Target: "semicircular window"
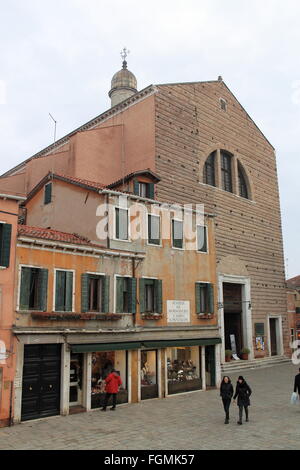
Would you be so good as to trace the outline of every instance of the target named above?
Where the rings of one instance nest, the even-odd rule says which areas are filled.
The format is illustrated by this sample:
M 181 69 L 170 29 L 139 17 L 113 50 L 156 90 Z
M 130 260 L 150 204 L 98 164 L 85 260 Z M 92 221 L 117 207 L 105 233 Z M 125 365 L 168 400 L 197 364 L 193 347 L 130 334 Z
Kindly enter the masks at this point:
M 249 194 L 246 179 L 244 170 L 241 164 L 238 161 L 238 173 L 239 191 L 239 195 L 244 198 L 249 199 Z
M 207 159 L 204 166 L 203 178 L 203 182 L 208 185 L 215 186 L 215 156 L 216 152 L 212 152 Z

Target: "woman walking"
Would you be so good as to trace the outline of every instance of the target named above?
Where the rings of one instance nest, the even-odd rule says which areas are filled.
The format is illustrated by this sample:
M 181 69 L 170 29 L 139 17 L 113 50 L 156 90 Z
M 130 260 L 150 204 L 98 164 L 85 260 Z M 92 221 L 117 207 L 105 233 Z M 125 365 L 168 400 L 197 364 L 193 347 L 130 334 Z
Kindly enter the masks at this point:
M 236 424 L 242 425 L 243 408 L 245 409 L 246 418 L 246 422 L 250 421 L 249 420 L 249 417 L 248 408 L 250 405 L 250 398 L 249 398 L 252 392 L 251 388 L 249 386 L 245 380 L 242 376 L 239 376 L 237 383 L 236 388 L 235 394 L 233 398 L 235 403 L 235 401 L 238 396 L 237 406 L 238 404 L 239 410 L 239 420 Z
M 234 392 L 232 384 L 230 379 L 228 376 L 224 376 L 220 388 L 220 395 L 222 399 L 225 413 L 225 424 L 229 424 L 229 410 L 231 402 L 232 397 Z

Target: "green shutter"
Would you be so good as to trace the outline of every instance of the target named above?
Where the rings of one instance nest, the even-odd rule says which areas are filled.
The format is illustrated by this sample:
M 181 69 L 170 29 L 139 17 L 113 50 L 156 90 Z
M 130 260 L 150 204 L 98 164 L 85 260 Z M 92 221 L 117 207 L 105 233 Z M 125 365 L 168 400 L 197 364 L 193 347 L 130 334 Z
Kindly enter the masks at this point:
M 20 294 L 19 309 L 22 310 L 29 310 L 29 304 L 30 288 L 31 272 L 31 268 L 23 267 L 21 269 L 21 279 Z
M 214 289 L 213 284 L 208 284 L 207 286 L 208 304 L 208 312 L 210 313 L 214 313 Z
M 179 221 L 172 220 L 172 231 L 173 247 L 178 248 L 183 248 L 183 223 Z M 177 228 L 175 231 L 175 227 L 177 226 Z M 175 234 L 177 237 L 178 238 L 175 238 Z M 178 236 L 178 235 L 180 235 L 180 239 Z
M 0 250 L 0 265 L 4 267 L 9 267 L 10 259 L 11 236 L 12 230 L 12 225 L 10 224 L 2 224 L 2 236 Z
M 145 279 L 141 278 L 139 281 L 139 297 L 140 313 L 144 313 L 146 309 L 145 302 Z
M 137 279 L 135 278 L 129 278 L 128 281 L 129 292 L 128 293 L 128 300 L 129 312 L 135 314 L 136 312 L 136 297 L 137 283 Z
M 105 313 L 109 313 L 109 309 L 110 287 L 110 276 L 103 276 L 102 279 L 102 312 Z
M 45 185 L 44 202 L 44 204 L 49 204 L 51 202 L 52 196 L 52 183 L 49 183 Z
M 195 297 L 196 309 L 196 313 L 199 314 L 201 313 L 201 284 L 197 283 L 195 283 Z
M 85 273 L 84 272 L 81 276 L 81 310 L 82 312 L 86 312 L 89 311 L 89 274 Z
M 55 297 L 55 311 L 64 311 L 65 301 L 65 274 L 67 274 L 63 271 L 56 271 L 56 276 Z
M 154 184 L 152 183 L 148 183 L 147 187 L 147 191 L 148 195 L 147 193 L 148 198 L 153 199 L 154 199 Z
M 123 301 L 123 291 L 124 285 L 123 278 L 121 277 L 117 277 L 116 282 L 116 313 L 123 313 L 124 308 Z
M 155 312 L 158 313 L 162 313 L 162 308 L 163 304 L 162 299 L 162 280 L 154 280 L 154 292 L 155 308 Z
M 120 211 L 117 207 L 115 210 L 115 219 L 116 229 L 116 233 L 115 235 L 117 239 L 119 239 L 120 233 Z
M 68 271 L 67 270 L 65 280 L 66 278 L 65 287 L 65 301 L 64 310 L 70 312 L 72 312 L 73 308 L 73 272 Z
M 47 309 L 47 304 L 48 284 L 48 270 L 46 269 L 39 269 L 38 278 L 38 303 L 39 307 L 38 308 L 42 311 L 46 311 Z
M 139 184 L 138 180 L 134 180 L 133 183 L 133 191 L 135 195 L 139 195 Z

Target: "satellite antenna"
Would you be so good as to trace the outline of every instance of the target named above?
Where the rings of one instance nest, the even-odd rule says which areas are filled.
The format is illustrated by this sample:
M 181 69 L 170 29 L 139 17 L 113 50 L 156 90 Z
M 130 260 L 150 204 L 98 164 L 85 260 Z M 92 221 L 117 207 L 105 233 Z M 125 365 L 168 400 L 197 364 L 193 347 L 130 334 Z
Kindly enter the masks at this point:
M 56 134 L 57 122 L 51 114 L 49 112 L 49 115 L 54 122 L 54 144 L 56 141 Z

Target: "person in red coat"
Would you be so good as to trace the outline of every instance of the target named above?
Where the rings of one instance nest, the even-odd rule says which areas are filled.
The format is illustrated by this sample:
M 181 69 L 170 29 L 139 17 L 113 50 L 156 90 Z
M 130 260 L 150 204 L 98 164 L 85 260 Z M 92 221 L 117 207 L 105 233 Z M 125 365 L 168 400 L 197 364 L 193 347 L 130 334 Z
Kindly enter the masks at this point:
M 123 384 L 122 383 L 121 377 L 119 375 L 114 368 L 111 373 L 105 378 L 106 386 L 105 390 L 106 392 L 104 404 L 102 408 L 101 407 L 101 411 L 106 411 L 106 408 L 111 395 L 112 396 L 113 404 L 111 410 L 115 410 L 116 408 L 117 392 L 118 394 L 119 386 Z

